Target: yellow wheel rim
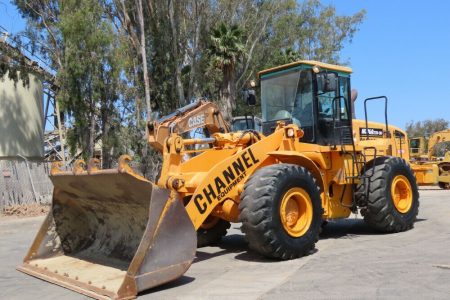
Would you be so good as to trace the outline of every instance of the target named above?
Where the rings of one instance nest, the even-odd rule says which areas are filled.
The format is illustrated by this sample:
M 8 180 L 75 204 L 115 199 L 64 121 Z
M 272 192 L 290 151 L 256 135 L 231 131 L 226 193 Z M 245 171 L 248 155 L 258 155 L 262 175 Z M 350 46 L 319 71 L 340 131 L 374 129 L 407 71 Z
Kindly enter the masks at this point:
M 391 187 L 391 195 L 395 208 L 401 213 L 407 213 L 410 209 L 412 205 L 413 199 L 413 195 L 411 185 L 409 181 L 405 176 L 401 175 L 397 175 L 393 180 Z
M 280 207 L 280 216 L 283 227 L 288 234 L 293 237 L 299 237 L 305 234 L 309 228 L 311 224 L 313 217 L 313 210 L 311 198 L 305 190 L 301 188 L 296 187 L 287 191 L 287 192 L 283 197 Z

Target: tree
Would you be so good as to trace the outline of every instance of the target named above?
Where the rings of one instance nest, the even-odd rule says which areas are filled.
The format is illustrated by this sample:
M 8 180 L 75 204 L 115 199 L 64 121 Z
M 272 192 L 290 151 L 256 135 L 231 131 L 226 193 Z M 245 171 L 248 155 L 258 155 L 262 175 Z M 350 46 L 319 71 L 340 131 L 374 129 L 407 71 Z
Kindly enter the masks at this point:
M 61 5 L 61 20 L 59 26 L 64 47 L 64 68 L 59 74 L 61 84 L 64 88 L 58 96 L 63 106 L 72 118 L 74 125 L 70 133 L 72 150 L 77 146 L 87 145 L 86 157 L 93 157 L 96 141 L 100 139 L 102 146 L 102 159 L 104 167 L 110 166 L 112 162 L 110 156 L 116 141 L 114 132 L 120 124 L 116 104 L 119 100 L 118 89 L 120 78 L 120 62 L 119 43 L 110 23 L 103 18 L 103 9 L 97 0 L 86 0 L 81 2 L 74 0 L 66 0 Z
M 211 39 L 211 44 L 208 50 L 213 66 L 221 70 L 222 72 L 222 80 L 219 91 L 219 105 L 226 120 L 231 121 L 232 112 L 236 107 L 236 98 L 235 71 L 236 65 L 239 61 L 240 57 L 244 54 L 244 46 L 242 42 L 242 30 L 236 25 L 227 26 L 225 23 L 222 23 L 212 30 Z
M 258 71 L 301 59 L 309 59 L 318 60 L 330 63 L 341 63 L 340 53 L 344 45 L 351 42 L 353 37 L 364 18 L 365 14 L 364 10 L 350 16 L 341 16 L 337 14 L 333 5 L 325 5 L 317 0 L 311 0 L 300 2 L 294 0 L 260 1 L 230 0 L 232 1 L 217 1 L 215 9 L 211 9 L 209 20 L 212 20 L 212 28 L 223 22 L 237 24 L 242 31 L 244 54 L 235 66 L 236 92 L 240 91 L 250 78 L 255 78 Z M 238 115 L 242 113 L 247 109 L 238 105 L 233 114 Z M 207 82 L 211 80 L 208 76 L 200 82 Z M 209 76 L 214 75 L 208 72 L 203 73 Z
M 411 121 L 406 124 L 406 131 L 409 137 L 429 137 L 432 133 L 443 130 L 448 129 L 450 122 L 444 119 L 441 118 L 433 120 L 430 119 L 422 121 Z
M 87 158 L 94 156 L 94 146 L 97 141 L 101 141 L 104 168 L 110 166 L 114 156 L 114 149 L 117 145 L 118 140 L 114 133 L 121 124 L 116 106 L 119 96 L 121 61 L 120 43 L 109 21 L 104 18 L 104 10 L 98 1 L 88 0 L 81 2 L 70 0 L 62 2 L 58 1 L 20 0 L 15 2 L 22 15 L 27 18 L 27 29 L 24 35 L 31 39 L 30 50 L 37 54 L 51 66 L 56 74 L 58 89 L 56 96 L 58 101 L 68 116 L 67 120 L 70 127 L 68 134 L 68 141 L 73 154 L 79 149 L 85 150 L 83 155 Z
M 328 62 L 341 62 L 340 53 L 343 46 L 351 41 L 364 17 L 364 11 L 348 16 L 338 16 L 333 5 L 324 5 L 318 0 L 309 0 L 301 2 L 294 0 L 270 0 L 266 1 L 232 0 L 129 1 L 119 0 L 86 1 L 34 0 L 13 0 L 27 21 L 27 31 L 21 34 L 28 36 L 32 41 L 30 49 L 49 63 L 56 75 L 60 88 L 57 97 L 69 116 L 71 149 L 87 149 L 91 155 L 96 139 L 101 139 L 107 165 L 123 153 L 132 153 L 143 166 L 148 156 L 144 134 L 145 123 L 151 111 L 163 115 L 186 103 L 194 96 L 205 96 L 218 103 L 227 118 L 246 112 L 248 108 L 238 104 L 236 99 L 248 80 L 254 78 L 259 70 L 301 59 L 316 59 Z
M 19 80 L 23 81 L 22 82 L 24 87 L 29 84 L 29 78 L 28 74 L 31 73 L 38 75 L 38 76 L 44 73 L 35 63 L 24 57 L 24 54 L 20 50 L 20 39 L 19 44 L 16 48 L 11 44 L 16 42 L 13 40 L 11 43 L 7 42 L 5 37 L 5 41 L 0 40 L 0 80 L 3 80 L 7 74 L 9 80 L 12 80 L 16 85 Z

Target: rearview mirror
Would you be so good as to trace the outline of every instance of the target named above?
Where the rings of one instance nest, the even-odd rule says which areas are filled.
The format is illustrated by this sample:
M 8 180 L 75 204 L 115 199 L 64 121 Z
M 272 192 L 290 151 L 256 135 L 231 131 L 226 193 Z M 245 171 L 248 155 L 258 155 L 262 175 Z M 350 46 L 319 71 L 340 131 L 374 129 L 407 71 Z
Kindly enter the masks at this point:
M 255 90 L 251 89 L 249 89 L 244 91 L 244 99 L 247 105 L 250 106 L 255 106 L 256 104 L 256 95 Z

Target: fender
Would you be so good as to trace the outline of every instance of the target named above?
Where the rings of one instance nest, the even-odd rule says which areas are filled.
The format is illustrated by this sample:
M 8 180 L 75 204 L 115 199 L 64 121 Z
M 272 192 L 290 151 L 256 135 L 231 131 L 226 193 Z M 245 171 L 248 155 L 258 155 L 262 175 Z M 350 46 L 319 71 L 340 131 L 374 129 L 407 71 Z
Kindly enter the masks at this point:
M 327 188 L 325 185 L 325 181 L 323 177 L 325 175 L 321 172 L 319 168 L 315 162 L 305 155 L 299 152 L 295 151 L 274 151 L 267 154 L 271 156 L 284 163 L 295 164 L 306 168 L 310 172 L 311 172 L 317 181 L 318 185 L 321 187 L 322 191 L 327 190 Z

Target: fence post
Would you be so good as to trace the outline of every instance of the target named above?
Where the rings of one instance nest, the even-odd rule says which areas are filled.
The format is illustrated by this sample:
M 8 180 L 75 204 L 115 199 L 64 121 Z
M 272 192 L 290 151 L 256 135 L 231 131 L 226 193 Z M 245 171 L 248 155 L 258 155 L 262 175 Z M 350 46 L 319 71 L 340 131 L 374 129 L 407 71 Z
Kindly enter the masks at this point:
M 31 185 L 32 190 L 34 198 L 36 203 L 39 203 L 36 193 L 33 180 L 31 174 L 29 167 L 27 158 L 19 154 L 17 156 L 22 158 L 25 162 L 25 163 L 27 170 L 29 178 Z

